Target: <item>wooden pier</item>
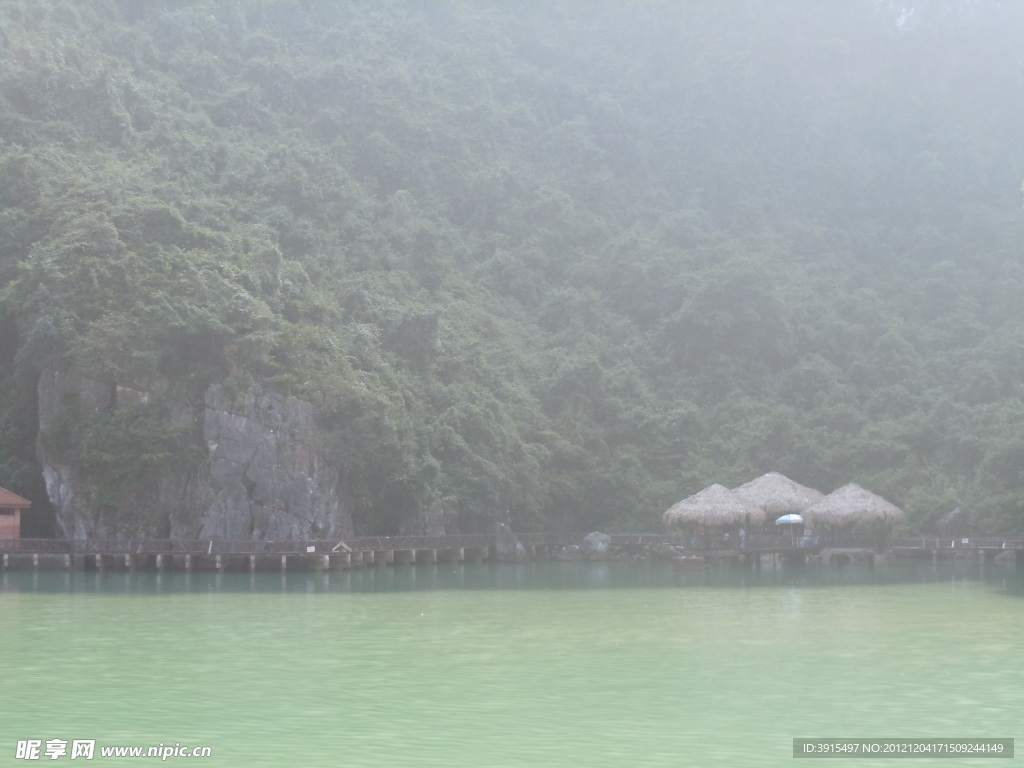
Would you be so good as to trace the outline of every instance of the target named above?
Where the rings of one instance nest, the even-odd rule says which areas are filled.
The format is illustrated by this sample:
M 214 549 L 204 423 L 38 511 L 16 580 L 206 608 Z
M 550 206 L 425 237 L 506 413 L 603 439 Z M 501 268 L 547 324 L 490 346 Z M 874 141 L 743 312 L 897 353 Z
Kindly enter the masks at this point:
M 133 539 L 0 539 L 0 569 L 53 568 L 96 570 L 215 571 L 315 571 L 384 566 L 495 561 L 500 559 L 493 534 L 434 536 L 355 537 L 341 540 L 290 540 L 286 541 Z M 545 553 L 558 538 L 549 534 L 519 536 L 528 558 Z
M 423 564 L 499 561 L 493 534 L 474 534 L 457 536 L 430 536 L 354 537 L 341 540 L 290 540 L 286 541 L 133 539 L 0 539 L 0 569 L 54 569 L 188 571 L 316 571 Z M 779 534 L 752 534 L 730 545 L 720 540 L 694 541 L 692 537 L 652 534 L 610 534 L 610 544 L 619 552 L 631 555 L 651 554 L 659 544 L 679 548 L 682 552 L 755 565 L 767 554 L 795 563 L 815 557 L 834 564 L 883 555 L 895 557 L 972 558 L 986 562 L 1011 551 L 1018 565 L 1024 564 L 1024 539 L 989 537 L 884 537 L 837 535 L 808 540 Z M 527 560 L 547 559 L 564 547 L 580 544 L 581 535 L 533 533 L 519 535 Z

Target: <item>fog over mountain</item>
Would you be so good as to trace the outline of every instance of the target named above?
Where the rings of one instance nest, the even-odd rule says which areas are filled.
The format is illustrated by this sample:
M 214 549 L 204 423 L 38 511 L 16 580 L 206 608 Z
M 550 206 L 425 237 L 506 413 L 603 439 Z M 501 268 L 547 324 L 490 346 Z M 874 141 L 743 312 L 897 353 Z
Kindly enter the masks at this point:
M 658 530 L 668 505 L 715 482 L 734 487 L 773 469 L 825 493 L 854 480 L 905 509 L 910 530 L 922 530 L 958 505 L 978 532 L 1024 534 L 1024 214 L 1020 189 L 1024 171 L 1024 3 L 1004 2 L 562 0 L 555 2 L 180 0 L 7 0 L 0 13 L 0 484 L 35 501 L 24 535 L 156 535 L 276 538 L 482 530 L 507 515 L 516 530 Z

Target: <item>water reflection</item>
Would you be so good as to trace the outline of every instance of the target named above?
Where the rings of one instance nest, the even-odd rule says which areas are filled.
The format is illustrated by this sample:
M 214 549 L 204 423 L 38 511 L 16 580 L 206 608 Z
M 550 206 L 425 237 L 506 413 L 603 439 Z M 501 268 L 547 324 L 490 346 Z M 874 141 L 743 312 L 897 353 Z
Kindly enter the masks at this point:
M 718 569 L 676 573 L 667 563 L 559 563 L 386 566 L 333 572 L 237 573 L 8 572 L 0 575 L 0 658 L 4 659 L 5 731 L 14 737 L 95 738 L 106 744 L 176 740 L 214 745 L 213 766 L 349 765 L 522 766 L 665 767 L 688 765 L 790 765 L 792 737 L 823 735 L 862 737 L 972 735 L 1014 737 L 1024 700 L 1018 641 L 1024 630 L 1024 585 L 1019 571 L 926 561 L 879 568 Z
M 1000 592 L 1024 597 L 1024 568 L 984 565 L 969 561 L 927 561 L 921 560 L 874 566 L 837 567 L 818 565 L 756 569 L 722 566 L 690 571 L 675 571 L 665 562 L 537 562 L 522 564 L 452 564 L 380 566 L 317 572 L 222 573 L 77 571 L 9 571 L 0 573 L 0 591 L 65 593 L 130 594 L 210 592 L 351 593 L 391 593 L 448 590 L 605 590 L 650 588 L 755 590 L 760 589 L 803 589 L 944 582 L 954 585 L 980 582 Z

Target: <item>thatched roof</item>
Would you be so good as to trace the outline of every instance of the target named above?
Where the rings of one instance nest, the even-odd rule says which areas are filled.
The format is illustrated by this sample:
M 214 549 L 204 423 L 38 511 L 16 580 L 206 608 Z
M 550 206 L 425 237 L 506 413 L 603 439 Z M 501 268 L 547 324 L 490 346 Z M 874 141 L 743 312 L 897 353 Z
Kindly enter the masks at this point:
M 889 524 L 902 521 L 906 518 L 901 510 L 883 498 L 866 490 L 855 483 L 851 483 L 833 492 L 803 511 L 803 515 L 810 521 L 817 523 L 827 523 L 837 525 L 881 521 Z
M 799 484 L 777 472 L 770 472 L 735 489 L 734 492 L 750 503 L 763 509 L 768 516 L 772 518 L 788 514 L 802 514 L 805 509 L 824 498 L 823 493 Z
M 667 524 L 694 523 L 708 525 L 726 525 L 746 522 L 748 516 L 752 524 L 762 524 L 765 518 L 765 512 L 759 507 L 750 503 L 727 488 L 719 484 L 714 484 L 701 491 L 675 504 L 664 513 L 663 518 Z

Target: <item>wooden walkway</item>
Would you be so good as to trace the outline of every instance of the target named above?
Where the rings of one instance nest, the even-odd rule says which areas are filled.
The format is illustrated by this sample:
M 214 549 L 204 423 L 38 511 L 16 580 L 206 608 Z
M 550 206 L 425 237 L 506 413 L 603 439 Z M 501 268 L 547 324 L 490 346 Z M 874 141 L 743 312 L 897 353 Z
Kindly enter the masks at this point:
M 19 567 L 116 568 L 239 570 L 275 569 L 288 570 L 290 559 L 293 567 L 318 570 L 379 565 L 497 560 L 495 537 L 491 533 L 453 536 L 398 536 L 352 537 L 340 540 L 303 540 L 269 541 L 211 539 L 197 540 L 165 539 L 0 539 L 0 568 Z M 1024 539 L 989 537 L 890 537 L 838 535 L 806 540 L 784 534 L 753 534 L 726 542 L 719 536 L 696 540 L 692 537 L 658 534 L 610 534 L 610 544 L 630 554 L 649 553 L 660 544 L 680 547 L 687 553 L 747 559 L 773 554 L 797 558 L 818 554 L 824 550 L 831 552 L 891 553 L 897 556 L 968 556 L 989 559 L 1005 551 L 1024 552 Z M 527 559 L 547 558 L 562 547 L 581 544 L 581 535 L 542 533 L 517 534 Z M 1017 563 L 1024 563 L 1024 555 L 1017 555 Z
M 196 555 L 333 554 L 340 552 L 359 552 L 465 548 L 493 548 L 496 541 L 493 533 L 443 536 L 376 536 L 326 540 L 286 540 L 278 541 L 207 539 L 196 540 L 174 539 L 0 539 L 0 553 L 83 554 Z M 684 540 L 679 536 L 652 534 L 610 534 L 612 545 L 624 547 L 639 547 L 663 543 L 682 546 Z M 582 537 L 578 535 L 545 533 L 526 533 L 515 536 L 526 547 L 550 547 L 580 544 Z
M 377 536 L 327 540 L 294 540 L 276 541 L 209 539 L 195 540 L 173 539 L 0 539 L 0 568 L 62 564 L 66 567 L 119 568 L 156 568 L 235 570 L 246 567 L 253 571 L 271 566 L 287 570 L 290 566 L 318 570 L 376 565 L 499 560 L 493 533 L 444 536 Z M 544 533 L 517 534 L 527 560 L 550 556 L 552 551 L 561 546 L 580 543 L 581 536 Z M 681 544 L 679 537 L 665 535 L 617 534 L 612 536 L 612 543 L 625 548 L 640 548 L 660 543 Z

